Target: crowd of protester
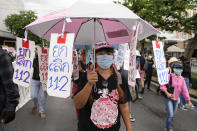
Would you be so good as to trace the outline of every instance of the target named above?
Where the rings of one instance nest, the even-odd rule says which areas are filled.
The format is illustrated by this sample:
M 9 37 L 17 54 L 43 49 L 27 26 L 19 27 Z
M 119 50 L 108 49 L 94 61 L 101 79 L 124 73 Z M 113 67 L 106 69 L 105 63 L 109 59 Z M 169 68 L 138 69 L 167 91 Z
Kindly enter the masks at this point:
M 77 80 L 73 80 L 73 99 L 75 104 L 77 119 L 78 117 L 78 131 L 91 131 L 96 130 L 115 131 L 119 131 L 121 123 L 119 118 L 122 116 L 126 129 L 128 131 L 132 130 L 131 122 L 136 122 L 132 110 L 132 102 L 143 99 L 143 94 L 151 90 L 151 85 L 153 73 L 156 70 L 153 53 L 149 51 L 145 58 L 137 49 L 136 54 L 136 86 L 134 87 L 129 86 L 128 81 L 128 70 L 124 70 L 123 66 L 117 71 L 114 61 L 114 48 L 106 42 L 100 42 L 95 44 L 95 63 L 91 60 L 86 64 L 86 54 L 85 50 L 80 50 L 78 69 L 79 69 L 79 77 Z M 159 85 L 156 93 L 163 95 L 165 107 L 167 113 L 166 118 L 166 126 L 164 130 L 171 131 L 172 123 L 178 107 L 182 110 L 187 110 L 188 106 L 192 106 L 189 93 L 189 90 L 192 85 L 191 76 L 190 59 L 183 56 L 178 58 L 166 56 L 166 71 L 168 74 L 169 83 L 165 85 Z M 0 47 L 0 121 L 0 129 L 4 131 L 4 125 L 15 119 L 15 110 L 18 103 L 19 95 L 17 85 L 12 81 L 13 72 L 13 68 L 12 64 L 14 57 Z M 34 103 L 32 109 L 32 113 L 39 112 L 41 118 L 46 118 L 46 107 L 47 91 L 43 90 L 39 75 L 39 67 L 37 51 L 36 49 L 33 65 L 34 70 L 31 85 L 31 96 Z M 135 89 L 136 97 L 135 100 L 130 93 Z M 94 70 L 94 63 L 96 68 Z

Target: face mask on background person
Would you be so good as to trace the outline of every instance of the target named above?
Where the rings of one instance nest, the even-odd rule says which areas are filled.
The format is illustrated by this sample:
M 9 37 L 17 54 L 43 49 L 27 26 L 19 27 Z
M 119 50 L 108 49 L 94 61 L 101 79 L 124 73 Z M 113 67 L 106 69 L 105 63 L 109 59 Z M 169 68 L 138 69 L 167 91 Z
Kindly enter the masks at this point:
M 182 75 L 181 74 L 183 71 L 183 69 L 180 69 L 174 68 L 174 73 L 178 75 Z
M 114 62 L 113 57 L 112 55 L 98 55 L 97 58 L 97 63 L 102 69 L 106 69 L 110 68 L 110 67 L 113 63 Z
M 147 57 L 150 59 L 152 59 L 152 56 L 150 55 Z

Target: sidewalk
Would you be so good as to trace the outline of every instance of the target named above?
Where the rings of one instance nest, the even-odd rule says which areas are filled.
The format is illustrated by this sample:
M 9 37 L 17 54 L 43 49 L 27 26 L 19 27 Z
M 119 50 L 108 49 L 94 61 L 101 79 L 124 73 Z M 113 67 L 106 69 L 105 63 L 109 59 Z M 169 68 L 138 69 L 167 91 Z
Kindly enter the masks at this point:
M 197 105 L 197 90 L 190 88 L 189 92 L 191 97 L 192 103 L 195 105 Z M 152 80 L 151 84 L 155 86 L 151 86 L 155 89 L 151 89 L 155 92 L 157 92 L 157 88 L 159 85 L 156 77 L 152 76 Z

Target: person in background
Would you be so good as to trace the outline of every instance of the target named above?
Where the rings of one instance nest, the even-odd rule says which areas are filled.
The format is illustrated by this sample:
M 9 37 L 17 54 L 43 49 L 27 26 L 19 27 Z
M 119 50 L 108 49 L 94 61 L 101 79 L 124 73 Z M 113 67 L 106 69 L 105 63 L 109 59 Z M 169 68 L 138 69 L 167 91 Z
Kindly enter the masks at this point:
M 45 118 L 46 116 L 46 104 L 47 92 L 43 90 L 42 85 L 41 81 L 40 83 L 39 68 L 38 53 L 37 48 L 35 48 L 35 57 L 33 63 L 33 69 L 34 67 L 33 75 L 31 83 L 31 96 L 34 103 L 34 105 L 32 109 L 32 113 L 35 113 L 37 109 L 38 105 L 38 95 L 40 92 L 39 110 L 40 116 L 41 118 Z
M 18 86 L 14 83 L 12 77 L 13 79 L 14 70 L 12 65 L 12 61 L 11 58 L 8 53 L 5 50 L 4 51 L 0 45 L 0 131 L 5 131 L 5 124 L 6 124 L 14 120 L 15 118 L 15 114 L 16 106 L 18 105 L 19 101 L 19 95 Z
M 147 89 L 150 89 L 151 79 L 152 79 L 153 67 L 154 63 L 153 59 L 152 54 L 153 53 L 149 52 L 147 60 L 148 67 L 146 71 L 146 75 L 145 86 L 147 83 Z
M 126 99 L 127 98 L 126 102 L 127 100 L 129 104 L 130 114 L 130 120 L 131 122 L 135 122 L 135 119 L 132 114 L 132 109 L 131 105 L 132 99 L 130 91 L 130 88 L 133 88 L 129 86 L 128 83 L 128 70 L 124 70 L 123 67 L 124 66 L 122 66 L 119 71 L 121 75 L 122 79 L 122 85 L 124 88 L 123 87 L 125 94 L 126 95 L 127 95 Z
M 140 57 L 141 55 L 139 51 L 137 49 L 136 52 L 136 83 L 135 87 L 136 95 L 136 100 L 135 98 L 134 102 L 138 99 L 142 99 L 142 96 L 138 93 L 141 88 L 141 84 L 140 73 L 139 73 L 141 69 L 140 68 Z
M 192 85 L 191 74 L 190 59 L 188 58 L 184 58 L 182 62 L 183 62 L 183 70 L 182 75 L 184 78 L 188 91 L 189 91 L 189 89 Z M 187 105 L 187 103 L 182 94 L 180 96 L 180 108 L 183 110 L 187 110 L 186 103 Z
M 172 131 L 171 127 L 172 125 L 173 119 L 177 110 L 178 105 L 178 101 L 180 94 L 181 93 L 182 93 L 184 97 L 187 101 L 189 106 L 192 106 L 192 104 L 190 100 L 189 92 L 188 92 L 186 84 L 184 79 L 181 75 L 181 74 L 183 70 L 183 65 L 179 62 L 174 62 L 172 68 L 174 72 L 168 75 L 169 81 L 168 86 L 170 83 L 170 78 L 172 82 L 172 87 L 170 88 L 174 87 L 173 93 L 169 93 L 166 87 L 166 85 L 161 85 L 161 89 L 166 95 L 166 97 L 164 97 L 165 106 L 166 106 L 167 115 L 166 122 L 166 126 L 165 131 Z
M 83 77 L 83 73 L 87 72 L 85 64 L 81 61 L 80 60 L 78 65 L 79 71 L 79 78 L 77 80 L 73 80 L 73 91 L 72 89 L 73 96 L 75 94 L 78 89 L 78 85 L 80 81 L 80 77 L 81 79 Z M 79 108 L 78 110 L 75 106 L 77 119 L 78 121 L 79 113 Z M 74 99 L 74 96 L 73 97 Z
M 144 56 L 141 55 L 140 58 L 140 73 L 139 71 L 140 75 L 141 85 L 142 89 L 140 93 L 143 94 L 144 94 L 144 77 L 145 73 L 144 68 L 145 64 L 145 60 Z M 141 52 L 140 54 L 142 54 Z
M 120 127 L 120 116 L 122 115 L 126 128 L 126 131 L 132 131 L 129 116 L 129 107 L 125 97 L 124 90 L 122 84 L 121 75 L 115 70 L 113 66 L 114 60 L 113 61 L 114 54 L 114 50 L 112 46 L 105 42 L 99 42 L 95 44 L 96 65 L 96 70 L 88 73 L 84 72 L 80 80 L 77 91 L 75 94 L 74 99 L 75 107 L 79 110 L 79 114 L 78 131 L 119 131 Z
M 168 74 L 174 73 L 173 72 L 172 67 L 174 63 L 174 62 L 178 62 L 178 59 L 175 57 L 173 57 L 169 59 L 168 62 L 168 71 L 167 69 Z

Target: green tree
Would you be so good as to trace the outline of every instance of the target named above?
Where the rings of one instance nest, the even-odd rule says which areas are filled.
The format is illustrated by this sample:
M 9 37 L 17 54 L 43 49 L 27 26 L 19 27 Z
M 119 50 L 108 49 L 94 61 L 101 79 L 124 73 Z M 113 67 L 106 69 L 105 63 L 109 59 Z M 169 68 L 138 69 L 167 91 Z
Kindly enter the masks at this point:
M 6 19 L 5 20 L 5 24 L 9 31 L 11 31 L 12 34 L 18 37 L 24 38 L 22 37 L 24 37 L 24 33 L 25 31 L 24 27 L 37 19 L 37 17 L 35 13 L 36 12 L 30 11 L 20 11 L 19 14 L 14 14 L 8 15 Z M 34 41 L 35 41 L 36 44 L 41 44 L 42 42 L 40 38 L 32 33 L 33 32 L 28 31 L 28 39 Z
M 187 10 L 190 9 L 195 9 L 197 4 L 196 5 L 197 0 L 125 0 L 122 4 L 130 9 L 135 13 L 145 20 L 152 24 L 154 27 L 159 29 L 163 31 L 167 31 L 171 32 L 176 31 L 180 32 L 193 33 L 194 30 L 196 30 L 197 22 L 195 17 L 188 18 L 188 14 Z M 156 36 L 150 36 L 152 37 L 147 38 L 151 40 L 156 38 L 154 37 Z M 144 40 L 142 43 L 146 43 Z
M 192 57 L 192 55 L 194 52 L 193 48 L 194 49 L 197 48 L 197 14 L 194 15 L 194 16 L 187 18 L 184 22 L 185 28 L 184 28 L 186 33 L 192 34 L 193 32 L 194 36 L 193 38 L 189 40 L 189 43 L 186 49 L 185 54 L 187 57 Z

